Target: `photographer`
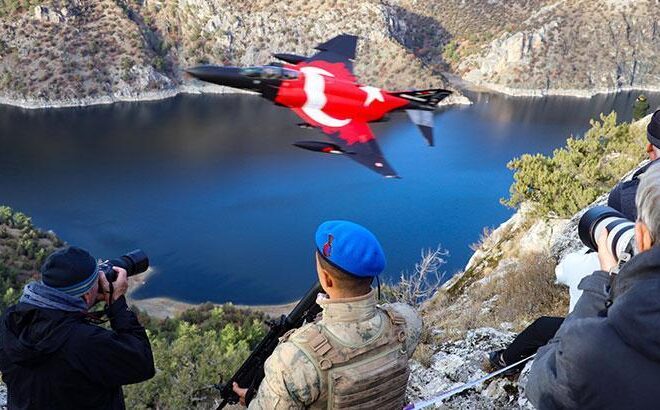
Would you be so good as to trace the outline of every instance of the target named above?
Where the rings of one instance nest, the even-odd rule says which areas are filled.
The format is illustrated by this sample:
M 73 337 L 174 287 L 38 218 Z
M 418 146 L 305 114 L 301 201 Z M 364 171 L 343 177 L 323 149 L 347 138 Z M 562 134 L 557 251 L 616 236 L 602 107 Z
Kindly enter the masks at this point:
M 660 377 L 660 272 L 660 165 L 654 163 L 640 178 L 636 199 L 638 217 L 634 227 L 635 249 L 634 256 L 627 262 L 617 261 L 611 252 L 606 231 L 598 237 L 598 255 L 601 269 L 583 279 L 580 284 L 583 293 L 574 310 L 566 319 L 553 340 L 539 350 L 532 366 L 526 390 L 527 396 L 534 405 L 541 409 L 568 408 L 656 408 L 660 398 L 658 383 Z
M 68 247 L 55 252 L 47 258 L 41 269 L 41 281 L 26 284 L 19 303 L 7 309 L 0 322 L 0 371 L 8 389 L 8 409 L 125 409 L 121 385 L 140 382 L 152 378 L 155 372 L 150 344 L 145 331 L 127 305 L 124 295 L 128 289 L 127 270 L 114 266 L 117 278 L 111 285 L 96 261 L 87 251 L 76 247 Z M 89 323 L 96 318 L 87 311 L 99 301 L 104 301 L 112 330 Z
M 563 321 L 564 317 L 555 317 L 541 316 L 519 334 L 507 348 L 491 352 L 484 364 L 484 368 L 487 372 L 498 370 L 517 362 L 535 353 L 538 348 L 546 344 L 556 333 Z M 647 136 L 648 142 L 645 148 L 650 161 L 635 171 L 629 179 L 621 182 L 615 186 L 608 196 L 608 206 L 619 211 L 627 218 L 631 220 L 637 220 L 637 211 L 635 203 L 635 198 L 640 181 L 640 177 L 660 158 L 660 110 L 656 110 L 647 127 Z M 573 310 L 582 293 L 578 286 L 583 278 L 599 267 L 598 255 L 585 246 L 582 250 L 568 254 L 560 261 L 555 270 L 558 283 L 566 285 L 569 289 L 570 296 L 569 313 Z M 523 364 L 506 372 L 507 376 L 521 372 Z

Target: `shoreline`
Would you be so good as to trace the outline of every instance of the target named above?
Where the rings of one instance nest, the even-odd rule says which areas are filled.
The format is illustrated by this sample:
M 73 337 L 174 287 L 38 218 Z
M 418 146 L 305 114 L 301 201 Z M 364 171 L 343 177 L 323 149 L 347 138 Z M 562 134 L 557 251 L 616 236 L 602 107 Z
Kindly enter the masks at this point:
M 461 81 L 466 85 L 463 89 L 476 92 L 493 92 L 513 97 L 530 97 L 539 98 L 551 96 L 556 97 L 568 97 L 588 99 L 600 95 L 616 94 L 621 92 L 660 93 L 660 87 L 654 86 L 648 86 L 643 88 L 626 86 L 615 88 L 601 88 L 585 90 L 577 89 L 518 89 L 491 83 L 471 83 L 466 80 Z
M 140 102 L 157 101 L 175 97 L 181 94 L 209 94 L 213 95 L 224 94 L 256 94 L 252 92 L 216 85 L 195 85 L 191 83 L 184 84 L 171 88 L 128 95 L 109 95 L 77 99 L 52 100 L 38 99 L 17 99 L 4 96 L 0 96 L 0 104 L 29 110 L 68 108 L 79 108 L 100 105 L 106 105 L 121 102 Z M 562 96 L 580 98 L 589 98 L 602 94 L 615 94 L 621 92 L 630 92 L 634 91 L 660 93 L 660 86 L 633 87 L 627 86 L 612 88 L 578 89 L 519 89 L 497 84 L 485 82 L 472 82 L 452 73 L 443 72 L 449 83 L 460 91 L 465 90 L 475 92 L 493 92 L 515 97 L 533 97 Z M 439 105 L 455 105 L 473 103 L 466 96 L 462 95 Z
M 144 102 L 164 100 L 175 97 L 181 94 L 210 94 L 214 95 L 229 94 L 256 94 L 252 92 L 216 85 L 210 85 L 198 86 L 190 84 L 184 84 L 177 87 L 154 91 L 149 91 L 132 95 L 108 95 L 100 97 L 94 97 L 78 99 L 64 100 L 42 100 L 14 99 L 4 96 L 0 96 L 0 106 L 3 105 L 30 110 L 49 109 L 72 108 L 81 108 L 102 105 L 107 105 L 122 102 Z
M 156 273 L 151 268 L 142 274 L 134 276 L 129 278 L 129 289 L 126 295 L 129 306 L 134 306 L 152 316 L 159 319 L 172 318 L 187 310 L 195 308 L 207 303 L 211 303 L 217 307 L 221 307 L 225 305 L 230 305 L 236 308 L 241 309 L 261 312 L 273 318 L 276 318 L 284 314 L 288 314 L 298 302 L 297 300 L 288 303 L 269 305 L 236 305 L 231 302 L 219 303 L 208 302 L 198 303 L 189 303 L 166 297 L 157 297 L 141 299 L 137 299 L 132 296 L 138 289 L 145 285 L 150 278 Z
M 184 84 L 173 88 L 155 91 L 151 91 L 132 95 L 106 96 L 90 98 L 85 98 L 77 100 L 57 100 L 53 101 L 43 100 L 12 99 L 4 96 L 0 96 L 0 106 L 4 105 L 29 110 L 72 108 L 81 108 L 102 105 L 106 105 L 123 102 L 146 102 L 163 100 L 175 97 L 179 95 L 201 95 L 205 94 L 214 95 L 237 95 L 241 94 L 252 95 L 258 95 L 257 93 L 224 86 L 214 85 L 210 84 L 199 86 L 191 84 Z M 464 95 L 460 94 L 441 102 L 438 106 L 459 105 L 469 105 L 473 102 Z
M 448 80 L 450 84 L 462 91 L 489 93 L 496 93 L 514 97 L 532 97 L 539 98 L 549 96 L 583 98 L 591 98 L 597 95 L 616 94 L 622 92 L 632 92 L 636 91 L 641 92 L 660 93 L 660 86 L 649 85 L 645 87 L 634 87 L 626 86 L 615 88 L 574 89 L 519 89 L 493 83 L 485 82 L 473 82 L 458 75 L 450 72 L 442 72 L 443 76 Z

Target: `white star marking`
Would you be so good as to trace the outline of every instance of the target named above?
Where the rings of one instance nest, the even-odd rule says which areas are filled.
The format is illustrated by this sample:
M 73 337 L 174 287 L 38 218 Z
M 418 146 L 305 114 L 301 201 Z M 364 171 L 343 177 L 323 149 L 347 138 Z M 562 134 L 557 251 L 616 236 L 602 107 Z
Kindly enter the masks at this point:
M 380 89 L 375 87 L 369 86 L 364 86 L 359 88 L 364 91 L 367 95 L 367 96 L 364 103 L 364 107 L 368 107 L 374 100 L 377 100 L 381 102 L 384 102 L 384 98 L 382 94 Z

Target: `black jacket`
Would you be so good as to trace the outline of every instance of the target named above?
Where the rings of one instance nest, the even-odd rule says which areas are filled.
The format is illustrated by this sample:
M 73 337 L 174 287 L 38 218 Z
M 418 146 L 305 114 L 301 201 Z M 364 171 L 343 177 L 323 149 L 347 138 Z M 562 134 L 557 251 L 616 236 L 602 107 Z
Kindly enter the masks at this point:
M 8 389 L 8 410 L 39 409 L 125 409 L 121 386 L 146 380 L 153 377 L 155 371 L 150 344 L 144 329 L 139 323 L 134 313 L 128 309 L 125 298 L 121 297 L 110 306 L 108 313 L 113 331 L 88 323 L 82 314 L 41 308 L 28 304 L 20 303 L 9 308 L 2 317 L 0 324 L 0 371 Z
M 637 189 L 640 182 L 639 177 L 648 170 L 650 166 L 659 160 L 654 160 L 639 168 L 628 181 L 621 182 L 615 186 L 613 190 L 609 193 L 608 200 L 608 205 L 622 213 L 625 217 L 631 221 L 637 221 L 637 210 L 635 201 Z
M 609 291 L 610 279 L 607 272 L 598 271 L 583 279 L 579 286 L 584 291 L 574 310 L 566 319 L 553 339 L 545 346 L 539 349 L 531 369 L 525 392 L 530 401 L 539 409 L 658 409 L 660 399 L 660 245 L 656 245 L 649 250 L 635 256 L 623 266 Z M 610 296 L 614 300 L 608 309 L 607 301 Z

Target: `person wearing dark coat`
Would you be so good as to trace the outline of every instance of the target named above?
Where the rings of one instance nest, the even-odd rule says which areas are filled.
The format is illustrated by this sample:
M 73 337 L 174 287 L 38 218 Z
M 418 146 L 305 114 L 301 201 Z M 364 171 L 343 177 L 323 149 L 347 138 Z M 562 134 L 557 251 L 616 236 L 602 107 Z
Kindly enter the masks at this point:
M 8 391 L 8 410 L 49 409 L 125 409 L 121 385 L 136 383 L 152 378 L 155 372 L 150 343 L 144 328 L 140 325 L 135 314 L 128 308 L 124 294 L 128 287 L 126 270 L 116 267 L 117 279 L 113 284 L 113 294 L 109 294 L 110 287 L 94 258 L 82 248 L 70 247 L 55 252 L 47 258 L 41 270 L 41 281 L 26 285 L 19 303 L 7 309 L 0 320 L 0 371 Z M 111 301 L 106 309 L 112 331 L 90 323 L 88 309 L 98 301 Z
M 654 164 L 642 175 L 636 198 L 638 217 L 635 227 L 636 254 L 619 269 L 619 263 L 611 254 L 607 245 L 607 233 L 603 233 L 598 242 L 599 260 L 602 269 L 581 280 L 580 288 L 584 291 L 574 310 L 566 319 L 553 339 L 545 346 L 540 348 L 532 365 L 525 391 L 528 398 L 539 409 L 656 409 L 660 402 L 660 291 L 660 164 Z
M 564 317 L 557 317 L 541 316 L 519 334 L 506 348 L 491 352 L 484 364 L 484 370 L 489 372 L 501 369 L 524 359 L 536 353 L 538 349 L 552 339 L 564 321 Z M 641 176 L 653 165 L 660 163 L 660 110 L 656 110 L 647 127 L 647 136 L 648 142 L 646 146 L 649 162 L 637 169 L 629 180 L 623 181 L 616 185 L 608 195 L 608 206 L 617 210 L 623 214 L 625 218 L 635 222 L 637 218 L 637 211 L 635 199 Z M 511 376 L 518 373 L 525 367 L 524 363 L 504 373 Z M 571 294 L 571 303 L 575 297 Z

